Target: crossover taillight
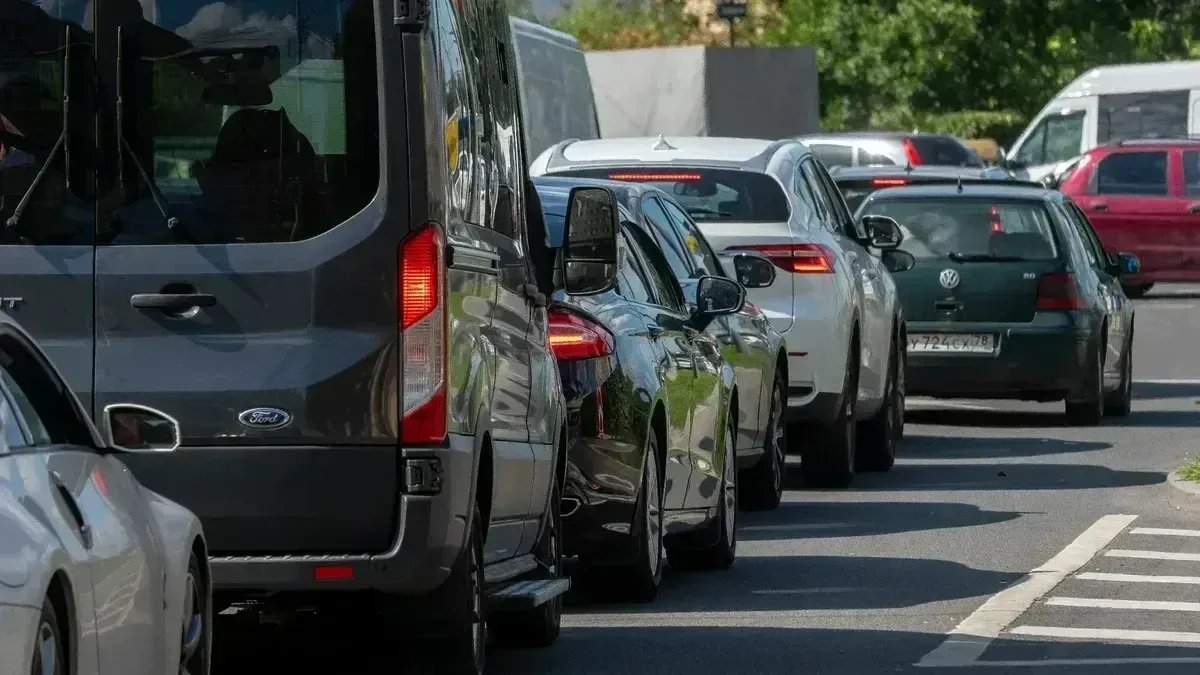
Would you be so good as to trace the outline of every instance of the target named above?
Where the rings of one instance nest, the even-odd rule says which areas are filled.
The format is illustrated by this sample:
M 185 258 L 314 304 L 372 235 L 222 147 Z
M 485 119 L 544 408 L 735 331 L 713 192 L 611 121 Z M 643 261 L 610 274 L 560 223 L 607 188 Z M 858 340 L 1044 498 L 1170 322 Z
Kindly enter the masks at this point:
M 1037 291 L 1037 310 L 1044 311 L 1085 310 L 1086 306 L 1074 274 L 1059 272 L 1043 274 L 1039 280 Z
M 402 358 L 401 369 L 402 406 L 401 437 L 405 444 L 442 443 L 447 433 L 446 382 L 446 299 L 444 256 L 444 236 L 438 223 L 428 223 L 412 235 L 401 245 L 398 256 L 398 295 Z
M 577 360 L 610 355 L 613 349 L 612 338 L 608 331 L 598 324 L 575 313 L 559 308 L 554 308 L 548 312 L 549 340 L 551 351 L 558 360 Z
M 772 244 L 732 247 L 726 251 L 748 250 L 760 253 L 778 267 L 786 271 L 797 274 L 826 274 L 833 273 L 836 258 L 833 250 L 821 244 L 806 243 L 802 244 Z

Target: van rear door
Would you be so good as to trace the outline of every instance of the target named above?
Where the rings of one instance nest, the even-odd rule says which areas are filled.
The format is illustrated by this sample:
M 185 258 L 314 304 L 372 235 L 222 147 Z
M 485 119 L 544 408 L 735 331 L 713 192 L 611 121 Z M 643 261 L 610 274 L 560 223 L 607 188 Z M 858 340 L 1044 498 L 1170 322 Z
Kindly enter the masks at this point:
M 184 447 L 169 461 L 141 455 L 129 462 L 143 483 L 198 512 L 215 554 L 368 553 L 387 550 L 393 537 L 399 474 L 395 415 L 397 315 L 396 254 L 409 224 L 378 195 L 381 139 L 379 135 L 373 2 L 315 3 L 300 17 L 275 15 L 276 3 L 247 2 L 208 22 L 207 0 L 174 0 L 147 20 L 138 15 L 98 14 L 100 80 L 105 91 L 102 148 L 107 159 L 96 254 L 95 416 L 110 402 L 134 401 L 160 408 L 180 420 Z

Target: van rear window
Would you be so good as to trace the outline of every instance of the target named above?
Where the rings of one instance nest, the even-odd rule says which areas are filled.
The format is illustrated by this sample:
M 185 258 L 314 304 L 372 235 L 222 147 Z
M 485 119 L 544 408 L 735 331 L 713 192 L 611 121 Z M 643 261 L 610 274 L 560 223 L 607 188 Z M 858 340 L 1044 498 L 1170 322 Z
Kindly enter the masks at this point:
M 901 248 L 919 259 L 938 259 L 955 257 L 984 259 L 993 258 L 1004 261 L 1035 260 L 1052 260 L 1057 258 L 1056 240 L 1051 219 L 1043 204 L 1031 201 L 950 198 L 946 199 L 897 198 L 874 201 L 864 208 L 864 213 L 888 216 L 900 223 L 904 238 Z
M 772 178 L 762 173 L 728 169 L 693 168 L 673 165 L 669 167 L 643 167 L 639 166 L 567 171 L 557 175 L 570 175 L 650 184 L 672 196 L 696 222 L 786 222 L 790 216 L 790 209 L 783 188 Z

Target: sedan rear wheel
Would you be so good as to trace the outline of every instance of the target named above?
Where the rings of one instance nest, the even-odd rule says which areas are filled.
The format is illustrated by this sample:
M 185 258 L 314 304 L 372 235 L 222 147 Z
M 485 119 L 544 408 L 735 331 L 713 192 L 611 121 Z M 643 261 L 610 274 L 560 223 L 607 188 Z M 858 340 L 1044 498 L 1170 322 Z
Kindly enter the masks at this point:
M 636 555 L 632 564 L 616 571 L 618 592 L 626 595 L 632 600 L 638 602 L 649 602 L 656 596 L 662 579 L 664 555 L 662 494 L 659 480 L 658 455 L 658 443 L 654 431 L 650 431 L 646 443 L 646 454 L 641 493 L 634 528 L 636 540 Z
M 721 490 L 716 514 L 707 530 L 709 542 L 698 545 L 692 544 L 696 537 L 685 538 L 675 547 L 669 549 L 670 559 L 673 566 L 689 569 L 729 569 L 736 559 L 737 542 L 736 525 L 738 506 L 738 492 L 736 462 L 736 439 L 732 417 L 725 432 L 726 456 L 722 474 Z M 702 530 L 696 535 L 707 534 Z
M 64 646 L 59 617 L 53 605 L 47 600 L 43 605 L 39 622 L 34 639 L 31 675 L 65 675 L 66 669 Z

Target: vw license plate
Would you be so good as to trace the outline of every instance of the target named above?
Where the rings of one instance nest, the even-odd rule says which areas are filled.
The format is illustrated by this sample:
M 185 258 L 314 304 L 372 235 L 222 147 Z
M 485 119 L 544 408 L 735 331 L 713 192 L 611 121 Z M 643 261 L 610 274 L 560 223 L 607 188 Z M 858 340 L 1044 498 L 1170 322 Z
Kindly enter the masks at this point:
M 911 353 L 933 352 L 938 353 L 990 353 L 994 351 L 995 340 L 993 334 L 958 334 L 940 333 L 938 334 L 909 334 L 908 339 L 908 346 L 907 351 Z

